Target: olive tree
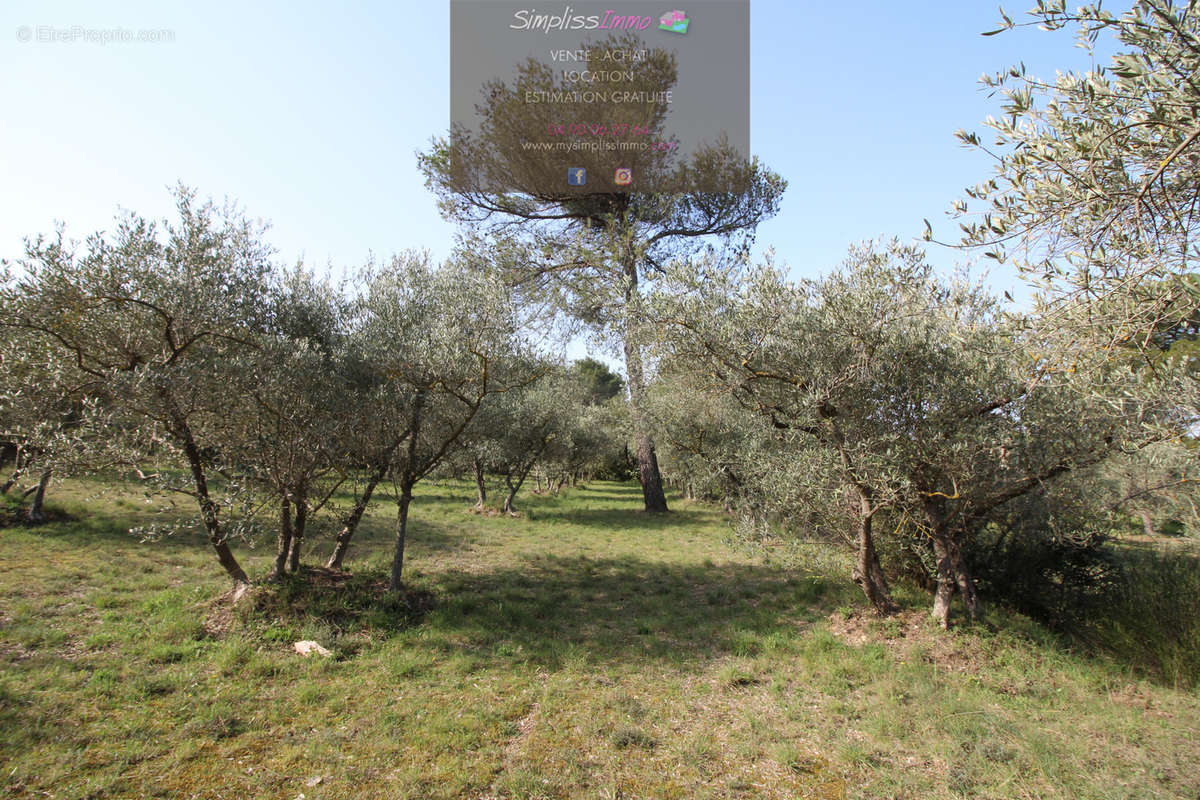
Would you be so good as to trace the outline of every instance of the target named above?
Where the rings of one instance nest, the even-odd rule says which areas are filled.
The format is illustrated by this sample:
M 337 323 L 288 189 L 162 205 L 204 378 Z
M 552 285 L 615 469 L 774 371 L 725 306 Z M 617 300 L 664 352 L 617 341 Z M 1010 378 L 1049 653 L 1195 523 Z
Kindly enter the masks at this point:
M 769 265 L 740 278 L 730 272 L 680 266 L 679 297 L 662 301 L 676 360 L 696 365 L 693 381 L 705 377 L 775 430 L 774 449 L 762 443 L 735 467 L 757 490 L 741 494 L 777 514 L 795 506 L 817 519 L 836 519 L 836 507 L 855 533 L 857 560 L 854 578 L 879 613 L 892 609 L 889 589 L 876 552 L 872 521 L 883 513 L 912 518 L 932 550 L 937 568 L 933 615 L 945 626 L 952 596 L 959 592 L 969 615 L 977 613 L 978 597 L 963 549 L 965 540 L 994 510 L 1062 474 L 1102 461 L 1116 447 L 1140 442 L 1146 410 L 1137 397 L 1139 378 L 1130 368 L 1109 364 L 1085 382 L 1055 371 L 1037 353 L 1028 330 L 1001 314 L 998 302 L 975 284 L 938 279 L 918 249 L 895 244 L 855 248 L 843 269 L 819 281 L 790 282 Z
M 758 509 L 805 506 L 814 511 L 830 499 L 843 511 L 840 522 L 858 550 L 853 577 L 877 613 L 889 613 L 895 606 L 876 549 L 872 525 L 878 511 L 894 502 L 902 479 L 873 446 L 883 432 L 870 415 L 877 401 L 862 381 L 892 365 L 858 357 L 856 346 L 863 343 L 862 336 L 887 330 L 886 326 L 863 328 L 862 308 L 846 303 L 847 297 L 822 297 L 814 285 L 792 286 L 770 263 L 743 276 L 717 265 L 680 264 L 673 275 L 672 291 L 658 298 L 657 314 L 664 327 L 664 341 L 675 365 L 692 365 L 692 379 L 723 389 L 735 403 L 756 413 L 776 432 L 773 449 L 755 448 L 756 459 L 741 459 L 736 450 L 719 447 L 720 440 L 741 444 L 743 437 L 724 434 L 707 452 L 700 447 L 700 430 L 691 451 L 712 461 L 714 471 L 741 488 L 736 500 L 758 499 Z
M 534 466 L 566 450 L 569 444 L 571 418 L 582 410 L 582 398 L 579 393 L 571 393 L 569 384 L 558 374 L 548 375 L 518 394 L 514 393 L 504 398 L 508 407 L 506 417 L 492 462 L 492 470 L 502 476 L 507 490 L 502 507 L 503 513 L 515 514 L 515 498 Z
M 573 486 L 580 481 L 606 475 L 611 476 L 614 470 L 622 467 L 628 459 L 630 423 L 628 404 L 621 398 L 593 404 L 585 403 L 566 419 L 567 431 L 543 457 L 548 489 L 553 479 L 553 490 L 557 491 L 568 482 Z
M 515 515 L 514 500 L 535 465 L 561 431 L 560 419 L 573 411 L 560 403 L 557 391 L 560 382 L 549 377 L 562 371 L 559 365 L 546 363 L 529 368 L 540 373 L 538 379 L 530 384 L 490 398 L 474 419 L 466 435 L 462 458 L 469 461 L 475 478 L 477 493 L 476 509 L 483 510 L 486 504 L 488 475 L 498 476 L 504 480 L 505 490 L 502 512 Z
M 685 497 L 721 501 L 728 512 L 737 504 L 745 511 L 754 506 L 751 496 L 758 483 L 745 474 L 757 463 L 750 455 L 772 437 L 769 427 L 758 416 L 748 416 L 744 408 L 731 396 L 725 385 L 698 371 L 692 359 L 666 358 L 659 364 L 659 379 L 651 395 L 650 412 L 654 418 L 668 471 L 679 478 Z
M 55 382 L 56 371 L 40 357 L 36 339 L 22 330 L 9 326 L 0 328 L 0 372 L 4 377 L 0 390 L 0 464 L 11 457 L 11 467 L 0 479 L 0 495 L 16 491 L 22 499 L 32 498 L 24 514 L 31 523 L 45 521 L 43 503 L 57 461 L 60 473 L 72 448 L 62 446 L 70 437 L 69 431 L 78 426 L 79 414 L 72 401 L 74 391 Z M 26 478 L 33 478 L 32 484 L 25 486 Z
M 403 393 L 397 394 L 399 387 L 389 377 L 384 364 L 372 360 L 369 332 L 361 326 L 362 314 L 356 309 L 352 314 L 346 352 L 340 375 L 342 379 L 338 384 L 342 405 L 355 409 L 347 418 L 348 425 L 338 431 L 339 443 L 349 462 L 346 485 L 353 494 L 353 501 L 340 517 L 340 529 L 335 538 L 335 546 L 325 566 L 332 569 L 341 569 L 358 527 L 376 491 L 387 478 L 396 452 L 409 435 L 409 417 L 398 412 L 397 402 L 403 402 Z
M 591 401 L 595 398 L 596 384 L 589 374 L 550 363 L 545 363 L 527 368 L 539 375 L 536 381 L 491 399 L 473 422 L 466 453 L 475 472 L 478 494 L 477 508 L 482 509 L 486 500 L 485 475 L 490 473 L 504 479 L 505 494 L 501 509 L 506 514 L 515 514 L 515 498 L 535 467 L 540 468 L 550 485 L 552 477 L 556 477 L 560 486 L 583 469 L 591 460 L 604 455 L 603 432 Z
M 25 257 L 16 263 L 15 277 L 3 286 L 1 324 L 23 330 L 31 356 L 52 369 L 56 384 L 72 386 L 89 412 L 91 426 L 139 443 L 156 458 L 181 462 L 186 467 L 186 482 L 160 472 L 164 486 L 193 496 L 204 531 L 221 565 L 240 594 L 250 581 L 229 545 L 239 528 L 226 518 L 234 506 L 212 484 L 224 468 L 224 433 L 239 409 L 235 399 L 248 378 L 243 368 L 264 323 L 261 300 L 267 293 L 272 266 L 270 249 L 262 241 L 262 228 L 235 209 L 197 202 L 192 192 L 180 188 L 176 194 L 177 219 L 157 224 L 130 212 L 120 218 L 111 234 L 94 234 L 81 246 L 66 239 L 65 234 L 28 240 Z
M 243 409 L 231 422 L 227 452 L 260 491 L 266 494 L 280 510 L 273 578 L 299 569 L 301 550 L 314 515 L 325 508 L 356 466 L 345 441 L 364 409 L 348 408 L 347 399 L 354 399 L 353 360 L 347 348 L 348 301 L 333 287 L 299 267 L 276 276 L 269 301 L 269 321 L 247 363 L 254 380 L 245 385 L 245 394 L 230 402 L 240 402 Z
M 404 254 L 367 275 L 356 324 L 360 329 L 362 355 L 382 379 L 381 390 L 388 401 L 382 411 L 393 418 L 392 431 L 403 431 L 402 442 L 392 450 L 387 468 L 396 486 L 397 516 L 390 586 L 394 590 L 401 588 L 409 512 L 415 485 L 445 462 L 489 397 L 522 386 L 536 377 L 526 366 L 531 362 L 519 337 L 521 316 L 504 284 L 494 274 L 476 269 L 468 259 L 455 258 L 436 268 L 419 254 Z
M 1179 440 L 1167 440 L 1133 452 L 1120 454 L 1099 467 L 1090 477 L 1089 498 L 1100 507 L 1110 512 L 1125 514 L 1135 519 L 1144 536 L 1156 536 L 1163 532 L 1196 534 L 1200 529 L 1200 475 L 1195 452 L 1197 444 L 1192 437 L 1179 437 Z

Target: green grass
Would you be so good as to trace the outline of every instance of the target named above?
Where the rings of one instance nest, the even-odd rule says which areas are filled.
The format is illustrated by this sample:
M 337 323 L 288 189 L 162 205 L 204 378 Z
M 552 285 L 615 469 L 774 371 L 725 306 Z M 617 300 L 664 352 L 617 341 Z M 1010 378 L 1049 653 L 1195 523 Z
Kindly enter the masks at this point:
M 347 563 L 354 577 L 320 589 L 331 576 L 315 570 L 259 592 L 233 615 L 211 602 L 228 586 L 197 535 L 183 532 L 154 544 L 140 544 L 125 531 L 159 515 L 136 495 L 80 483 L 54 486 L 55 504 L 72 517 L 40 527 L 0 529 L 0 796 L 75 798 L 555 798 L 964 798 L 968 797 L 1195 798 L 1200 790 L 1200 696 L 1140 678 L 1113 660 L 1076 655 L 1030 621 L 992 609 L 984 625 L 945 634 L 926 623 L 923 595 L 900 592 L 910 609 L 893 620 L 872 621 L 847 576 L 788 567 L 731 548 L 721 513 L 676 499 L 668 517 L 642 515 L 635 486 L 598 483 L 554 497 L 523 496 L 519 518 L 470 515 L 471 487 L 453 483 L 426 486 L 413 507 L 407 594 L 389 597 L 382 590 L 395 506 L 376 504 Z M 290 650 L 298 638 L 315 638 L 335 653 L 329 660 L 306 660 Z M 238 552 L 255 574 L 265 573 L 271 554 L 268 546 Z M 314 539 L 305 560 L 316 565 L 330 549 L 328 535 Z

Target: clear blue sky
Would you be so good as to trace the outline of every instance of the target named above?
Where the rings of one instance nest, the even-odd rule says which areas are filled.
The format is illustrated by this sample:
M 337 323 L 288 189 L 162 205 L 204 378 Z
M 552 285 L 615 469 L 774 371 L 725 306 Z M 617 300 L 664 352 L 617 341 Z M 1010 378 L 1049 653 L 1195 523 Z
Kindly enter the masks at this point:
M 59 219 L 78 237 L 109 224 L 118 205 L 157 217 L 170 212 L 168 187 L 181 180 L 206 195 L 232 198 L 274 226 L 270 238 L 285 259 L 339 267 L 414 246 L 445 256 L 453 238 L 416 168 L 414 153 L 448 125 L 448 3 L 160 3 L 8 2 L 0 11 L 0 257 L 18 257 L 23 236 L 50 230 Z M 926 216 L 943 237 L 954 233 L 943 212 L 964 187 L 988 176 L 988 161 L 959 147 L 952 133 L 959 127 L 973 128 L 999 105 L 978 88 L 979 75 L 1023 60 L 1036 75 L 1086 65 L 1069 32 L 1050 34 L 1030 29 L 982 38 L 999 18 L 993 2 L 869 0 L 854 4 L 752 0 L 752 148 L 758 156 L 790 182 L 780 215 L 759 228 L 760 249 L 770 244 L 796 275 L 816 275 L 839 262 L 851 242 L 883 234 L 916 237 Z M 175 41 L 111 43 L 18 41 L 21 26 L 172 30 Z M 934 263 L 948 268 L 961 256 L 933 249 Z M 1016 278 L 995 273 L 993 283 L 1007 289 Z M 566 2 L 530 2 L 547 11 Z

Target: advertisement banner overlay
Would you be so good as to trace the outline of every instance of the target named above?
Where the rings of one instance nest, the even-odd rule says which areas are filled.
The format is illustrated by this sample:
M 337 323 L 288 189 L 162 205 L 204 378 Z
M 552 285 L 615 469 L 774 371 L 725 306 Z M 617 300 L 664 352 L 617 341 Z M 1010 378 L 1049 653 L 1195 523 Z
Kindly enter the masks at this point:
M 749 158 L 749 0 L 666 0 L 662 2 L 614 2 L 586 0 L 557 4 L 500 0 L 451 0 L 451 72 L 450 169 L 456 189 L 465 193 L 517 193 L 552 199 L 595 193 L 737 192 Z

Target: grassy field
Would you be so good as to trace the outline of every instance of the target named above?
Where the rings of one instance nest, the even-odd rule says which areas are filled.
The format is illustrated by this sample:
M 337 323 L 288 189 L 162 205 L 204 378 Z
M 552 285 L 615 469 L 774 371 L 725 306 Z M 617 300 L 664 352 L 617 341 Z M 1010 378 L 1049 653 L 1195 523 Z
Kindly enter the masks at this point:
M 900 592 L 909 610 L 885 622 L 867 620 L 859 592 L 840 570 L 802 570 L 731 547 L 720 512 L 674 499 L 675 512 L 663 518 L 642 515 L 635 486 L 597 483 L 553 497 L 524 496 L 520 519 L 469 514 L 470 488 L 455 484 L 426 485 L 414 505 L 408 570 L 412 603 L 407 607 L 376 592 L 389 551 L 391 504 L 377 503 L 348 562 L 353 580 L 315 570 L 256 596 L 254 606 L 232 613 L 212 599 L 228 588 L 210 552 L 191 534 L 142 545 L 126 529 L 156 516 L 138 495 L 81 484 L 53 485 L 55 508 L 71 517 L 39 527 L 0 529 L 0 796 L 20 798 L 776 798 L 1197 797 L 1200 787 L 1200 696 L 1136 677 L 1116 664 L 1072 653 L 1030 621 L 994 609 L 982 625 L 945 634 L 926 623 L 926 597 Z M 331 659 L 304 659 L 290 648 L 300 638 L 314 638 L 335 652 Z M 240 553 L 256 575 L 266 571 L 270 547 Z M 311 564 L 329 551 L 328 537 L 312 544 Z

